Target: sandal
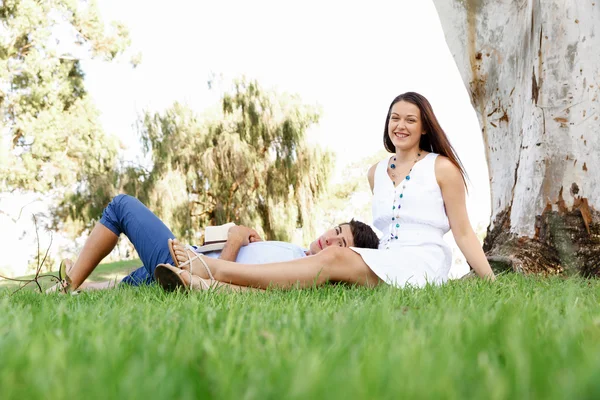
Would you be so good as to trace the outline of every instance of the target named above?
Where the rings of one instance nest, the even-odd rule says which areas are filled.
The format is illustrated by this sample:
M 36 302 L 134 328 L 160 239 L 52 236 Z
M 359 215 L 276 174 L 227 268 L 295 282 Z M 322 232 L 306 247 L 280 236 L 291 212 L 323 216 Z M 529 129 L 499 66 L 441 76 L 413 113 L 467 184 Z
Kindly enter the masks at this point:
M 62 290 L 66 293 L 70 290 L 72 282 L 70 278 L 67 273 L 67 262 L 71 260 L 63 259 L 60 264 L 59 269 L 59 281 L 61 285 Z
M 168 264 L 159 264 L 155 269 L 154 274 L 155 278 L 164 290 L 170 292 L 183 288 L 186 290 L 190 290 L 194 288 L 194 280 L 198 279 L 200 283 L 200 290 L 209 290 L 212 285 L 204 279 L 191 273 L 187 270 L 181 269 Z M 190 282 L 186 283 L 180 275 L 185 272 L 190 275 Z
M 216 281 L 210 269 L 207 264 L 202 257 L 195 252 L 192 246 L 188 245 L 185 246 L 187 256 L 189 260 L 182 263 L 179 263 L 176 258 L 173 246 L 174 246 L 174 241 L 171 239 L 168 240 L 168 245 L 171 256 L 176 267 L 182 270 L 184 266 L 189 265 L 189 271 L 192 275 L 200 277 L 194 273 L 193 268 L 193 261 L 199 260 L 205 269 L 208 275 L 211 282 Z M 193 258 L 190 254 L 190 251 L 193 255 Z
M 58 292 L 66 294 L 76 295 L 80 293 L 80 290 L 72 291 L 72 283 L 71 279 L 68 274 L 69 271 L 67 271 L 67 263 L 71 263 L 71 269 L 73 264 L 71 260 L 67 259 L 63 259 L 59 266 L 59 272 L 58 281 L 56 285 L 46 291 L 46 293 L 54 292 Z M 56 289 L 53 288 L 56 287 Z

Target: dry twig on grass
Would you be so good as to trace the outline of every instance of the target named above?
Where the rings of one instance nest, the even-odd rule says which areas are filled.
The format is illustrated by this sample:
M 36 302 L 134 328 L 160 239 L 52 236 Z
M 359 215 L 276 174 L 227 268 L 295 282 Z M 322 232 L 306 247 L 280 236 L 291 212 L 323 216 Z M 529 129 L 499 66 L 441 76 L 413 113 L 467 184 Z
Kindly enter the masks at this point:
M 40 261 L 41 254 L 40 249 L 39 229 L 38 227 L 37 218 L 35 214 L 33 214 L 32 217 L 34 223 L 36 235 L 37 247 L 37 265 L 35 274 L 33 278 L 29 279 L 19 279 L 11 278 L 0 275 L 0 278 L 10 281 L 16 282 L 20 282 L 22 284 L 10 295 L 13 295 L 21 290 L 30 284 L 35 283 L 40 292 L 40 293 L 44 293 L 42 287 L 39 281 L 42 278 L 49 278 L 59 284 L 62 280 L 60 276 L 60 270 L 59 272 L 59 276 L 52 274 L 41 274 L 42 268 L 46 260 L 53 241 L 53 235 L 51 235 L 50 240 L 48 247 L 45 252 L 43 259 Z

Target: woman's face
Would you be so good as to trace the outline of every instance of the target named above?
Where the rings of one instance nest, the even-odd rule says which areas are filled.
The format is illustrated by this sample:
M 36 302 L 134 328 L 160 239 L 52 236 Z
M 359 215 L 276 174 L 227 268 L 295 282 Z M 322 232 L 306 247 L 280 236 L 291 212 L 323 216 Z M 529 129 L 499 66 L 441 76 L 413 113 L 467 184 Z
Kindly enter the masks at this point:
M 388 127 L 388 134 L 392 142 L 397 150 L 409 150 L 419 146 L 421 136 L 424 134 L 420 110 L 416 105 L 405 101 L 399 101 L 392 106 Z

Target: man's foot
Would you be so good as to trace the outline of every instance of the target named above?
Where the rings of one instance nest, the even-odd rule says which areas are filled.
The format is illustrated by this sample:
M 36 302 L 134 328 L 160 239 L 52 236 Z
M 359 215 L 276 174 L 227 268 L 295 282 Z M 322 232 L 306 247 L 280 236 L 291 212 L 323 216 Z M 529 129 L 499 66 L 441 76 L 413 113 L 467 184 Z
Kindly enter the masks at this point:
M 177 267 L 184 270 L 189 271 L 194 275 L 204 279 L 213 281 L 214 278 L 208 263 L 212 259 L 196 253 L 182 244 L 176 239 L 169 239 L 169 248 L 171 252 L 171 255 Z
M 56 292 L 65 293 L 69 292 L 70 280 L 68 276 L 74 264 L 72 260 L 68 259 L 61 260 L 61 263 L 59 269 L 59 275 L 60 281 L 51 287 L 47 289 L 45 293 L 52 293 Z
M 93 282 L 85 282 L 81 284 L 78 288 L 78 291 L 84 290 L 87 291 L 95 291 L 112 289 L 116 287 L 117 286 L 117 282 L 113 280 L 109 281 Z

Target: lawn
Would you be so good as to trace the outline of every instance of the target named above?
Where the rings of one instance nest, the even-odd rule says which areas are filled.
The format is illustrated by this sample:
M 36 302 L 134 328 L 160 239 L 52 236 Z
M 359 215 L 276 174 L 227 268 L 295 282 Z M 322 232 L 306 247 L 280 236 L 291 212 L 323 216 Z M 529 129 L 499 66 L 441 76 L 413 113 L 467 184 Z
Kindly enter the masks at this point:
M 119 281 L 125 276 L 142 265 L 142 262 L 138 259 L 129 260 L 110 263 L 100 264 L 93 272 L 87 280 L 93 282 L 112 280 L 117 280 Z M 13 281 L 0 279 L 0 292 L 3 289 L 17 289 L 21 283 Z M 54 281 L 50 278 L 43 278 L 38 280 L 43 289 L 51 286 L 57 281 Z M 37 287 L 34 283 L 30 283 L 24 288 L 32 290 L 36 289 Z M 49 273 L 42 273 L 41 275 L 50 275 L 58 276 L 57 270 Z M 32 279 L 35 275 L 28 275 L 17 279 L 23 279 L 28 280 Z
M 156 286 L 141 289 L 123 288 L 113 291 L 84 293 L 77 296 L 43 295 L 24 290 L 10 297 L 9 289 L 0 289 L 0 399 L 118 398 L 123 399 L 293 399 L 300 398 L 343 399 L 589 399 L 600 398 L 600 282 L 592 280 L 528 277 L 507 274 L 492 284 L 477 280 L 455 281 L 441 287 L 400 290 L 384 287 L 373 290 L 335 286 L 300 291 L 256 293 L 166 293 Z

